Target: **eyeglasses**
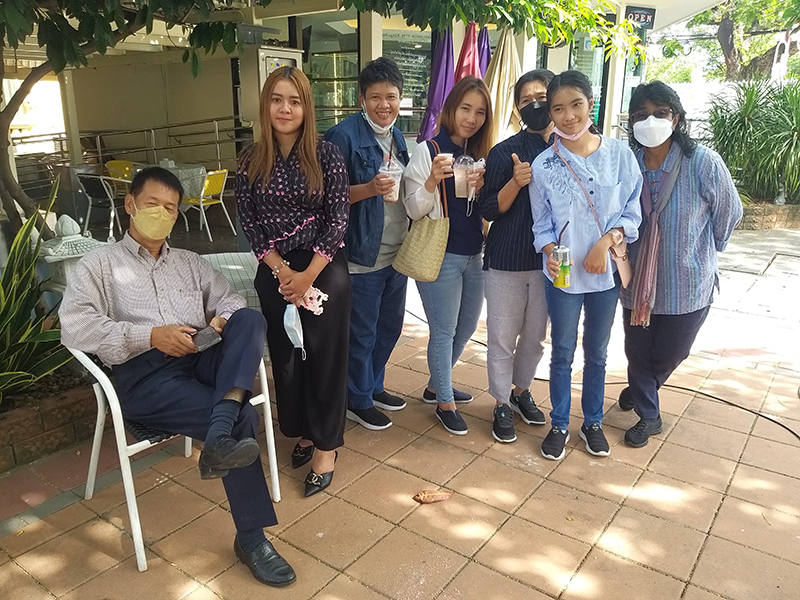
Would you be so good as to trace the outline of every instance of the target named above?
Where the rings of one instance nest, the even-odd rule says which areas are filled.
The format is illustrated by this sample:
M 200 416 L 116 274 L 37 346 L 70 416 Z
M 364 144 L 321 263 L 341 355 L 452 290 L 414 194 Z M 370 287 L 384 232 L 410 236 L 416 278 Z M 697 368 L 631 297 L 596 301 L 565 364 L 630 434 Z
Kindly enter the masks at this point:
M 673 115 L 673 110 L 666 108 L 660 108 L 650 113 L 646 110 L 641 110 L 631 115 L 630 120 L 632 124 L 643 121 L 650 117 L 651 115 L 658 119 L 671 119 Z

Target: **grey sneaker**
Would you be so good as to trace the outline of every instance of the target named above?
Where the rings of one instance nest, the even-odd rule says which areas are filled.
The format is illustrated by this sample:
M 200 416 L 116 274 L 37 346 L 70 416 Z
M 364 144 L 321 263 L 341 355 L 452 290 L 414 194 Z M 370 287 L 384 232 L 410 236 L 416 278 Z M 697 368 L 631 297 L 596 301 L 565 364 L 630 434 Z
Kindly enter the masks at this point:
M 498 442 L 509 443 L 514 442 L 517 438 L 514 428 L 512 408 L 505 404 L 500 404 L 495 407 L 493 417 L 492 435 Z
M 587 452 L 595 456 L 604 457 L 610 455 L 610 449 L 601 426 L 599 423 L 594 423 L 590 426 L 583 425 L 579 431 L 579 437 L 584 441 Z
M 530 425 L 544 425 L 546 422 L 545 416 L 541 410 L 537 408 L 532 398 L 530 391 L 526 389 L 518 396 L 514 394 L 512 389 L 510 397 L 510 405 L 513 410 L 518 413 L 524 422 Z

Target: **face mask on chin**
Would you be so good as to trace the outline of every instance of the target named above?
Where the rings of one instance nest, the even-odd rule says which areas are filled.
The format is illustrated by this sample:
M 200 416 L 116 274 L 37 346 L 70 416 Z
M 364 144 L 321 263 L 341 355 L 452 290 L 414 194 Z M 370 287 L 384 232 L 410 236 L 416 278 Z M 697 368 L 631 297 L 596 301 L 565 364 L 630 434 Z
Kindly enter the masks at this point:
M 636 140 L 643 146 L 650 148 L 654 148 L 660 146 L 672 136 L 673 130 L 671 119 L 657 118 L 651 114 L 646 120 L 638 122 L 633 125 L 633 133 Z
M 587 119 L 585 124 L 580 131 L 574 134 L 567 134 L 563 132 L 556 126 L 554 128 L 554 133 L 558 136 L 564 139 L 571 141 L 576 141 L 588 131 L 592 124 L 591 119 Z
M 541 131 L 547 128 L 551 121 L 548 106 L 546 102 L 537 101 L 533 101 L 521 108 L 519 111 L 523 122 L 530 131 Z
M 169 212 L 162 206 L 158 206 L 138 209 L 134 202 L 133 206 L 135 211 L 130 217 L 135 226 L 137 232 L 141 234 L 146 239 L 154 241 L 164 240 L 170 234 L 175 222 Z
M 397 119 L 397 115 L 388 126 L 384 126 L 380 125 L 374 122 L 370 117 L 367 111 L 366 106 L 364 102 L 362 102 L 362 113 L 365 120 L 366 120 L 370 127 L 376 135 L 386 136 L 390 134 L 395 123 Z

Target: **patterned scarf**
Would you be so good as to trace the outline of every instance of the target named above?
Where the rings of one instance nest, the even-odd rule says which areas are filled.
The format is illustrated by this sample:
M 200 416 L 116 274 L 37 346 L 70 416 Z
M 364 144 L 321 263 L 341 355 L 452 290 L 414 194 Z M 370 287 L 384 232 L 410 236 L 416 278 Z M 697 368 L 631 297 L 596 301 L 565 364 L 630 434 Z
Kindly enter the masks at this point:
M 647 221 L 641 241 L 634 271 L 632 291 L 633 297 L 633 306 L 631 318 L 631 326 L 649 326 L 651 312 L 655 302 L 658 256 L 660 244 L 660 230 L 658 224 L 658 216 L 665 208 L 669 200 L 680 171 L 681 161 L 679 157 L 672 172 L 670 172 L 658 194 L 655 206 L 653 206 L 650 189 L 647 181 L 643 183 L 641 195 L 642 212 Z

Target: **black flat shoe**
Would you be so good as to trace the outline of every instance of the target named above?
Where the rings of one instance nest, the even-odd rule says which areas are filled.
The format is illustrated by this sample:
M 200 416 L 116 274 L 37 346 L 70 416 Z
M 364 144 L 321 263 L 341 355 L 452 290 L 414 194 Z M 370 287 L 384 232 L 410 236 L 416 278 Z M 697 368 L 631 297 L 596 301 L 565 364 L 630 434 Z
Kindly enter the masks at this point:
M 312 458 L 314 453 L 315 447 L 312 445 L 305 447 L 299 445 L 299 442 L 294 448 L 291 456 L 292 466 L 294 468 L 298 468 L 309 462 Z
M 287 562 L 275 549 L 267 539 L 250 553 L 244 551 L 236 538 L 234 545 L 234 551 L 236 555 L 250 570 L 253 575 L 259 582 L 275 587 L 287 586 L 296 580 L 296 575 L 293 569 Z
M 312 469 L 305 479 L 305 491 L 304 493 L 305 497 L 309 497 L 327 488 L 332 482 L 334 471 L 320 474 L 316 473 Z M 335 452 L 335 463 L 338 458 L 338 451 Z
M 212 479 L 226 476 L 229 469 L 245 467 L 256 461 L 260 454 L 260 448 L 257 441 L 253 438 L 238 440 L 228 435 L 222 435 L 211 443 L 203 447 L 198 464 L 202 479 Z

